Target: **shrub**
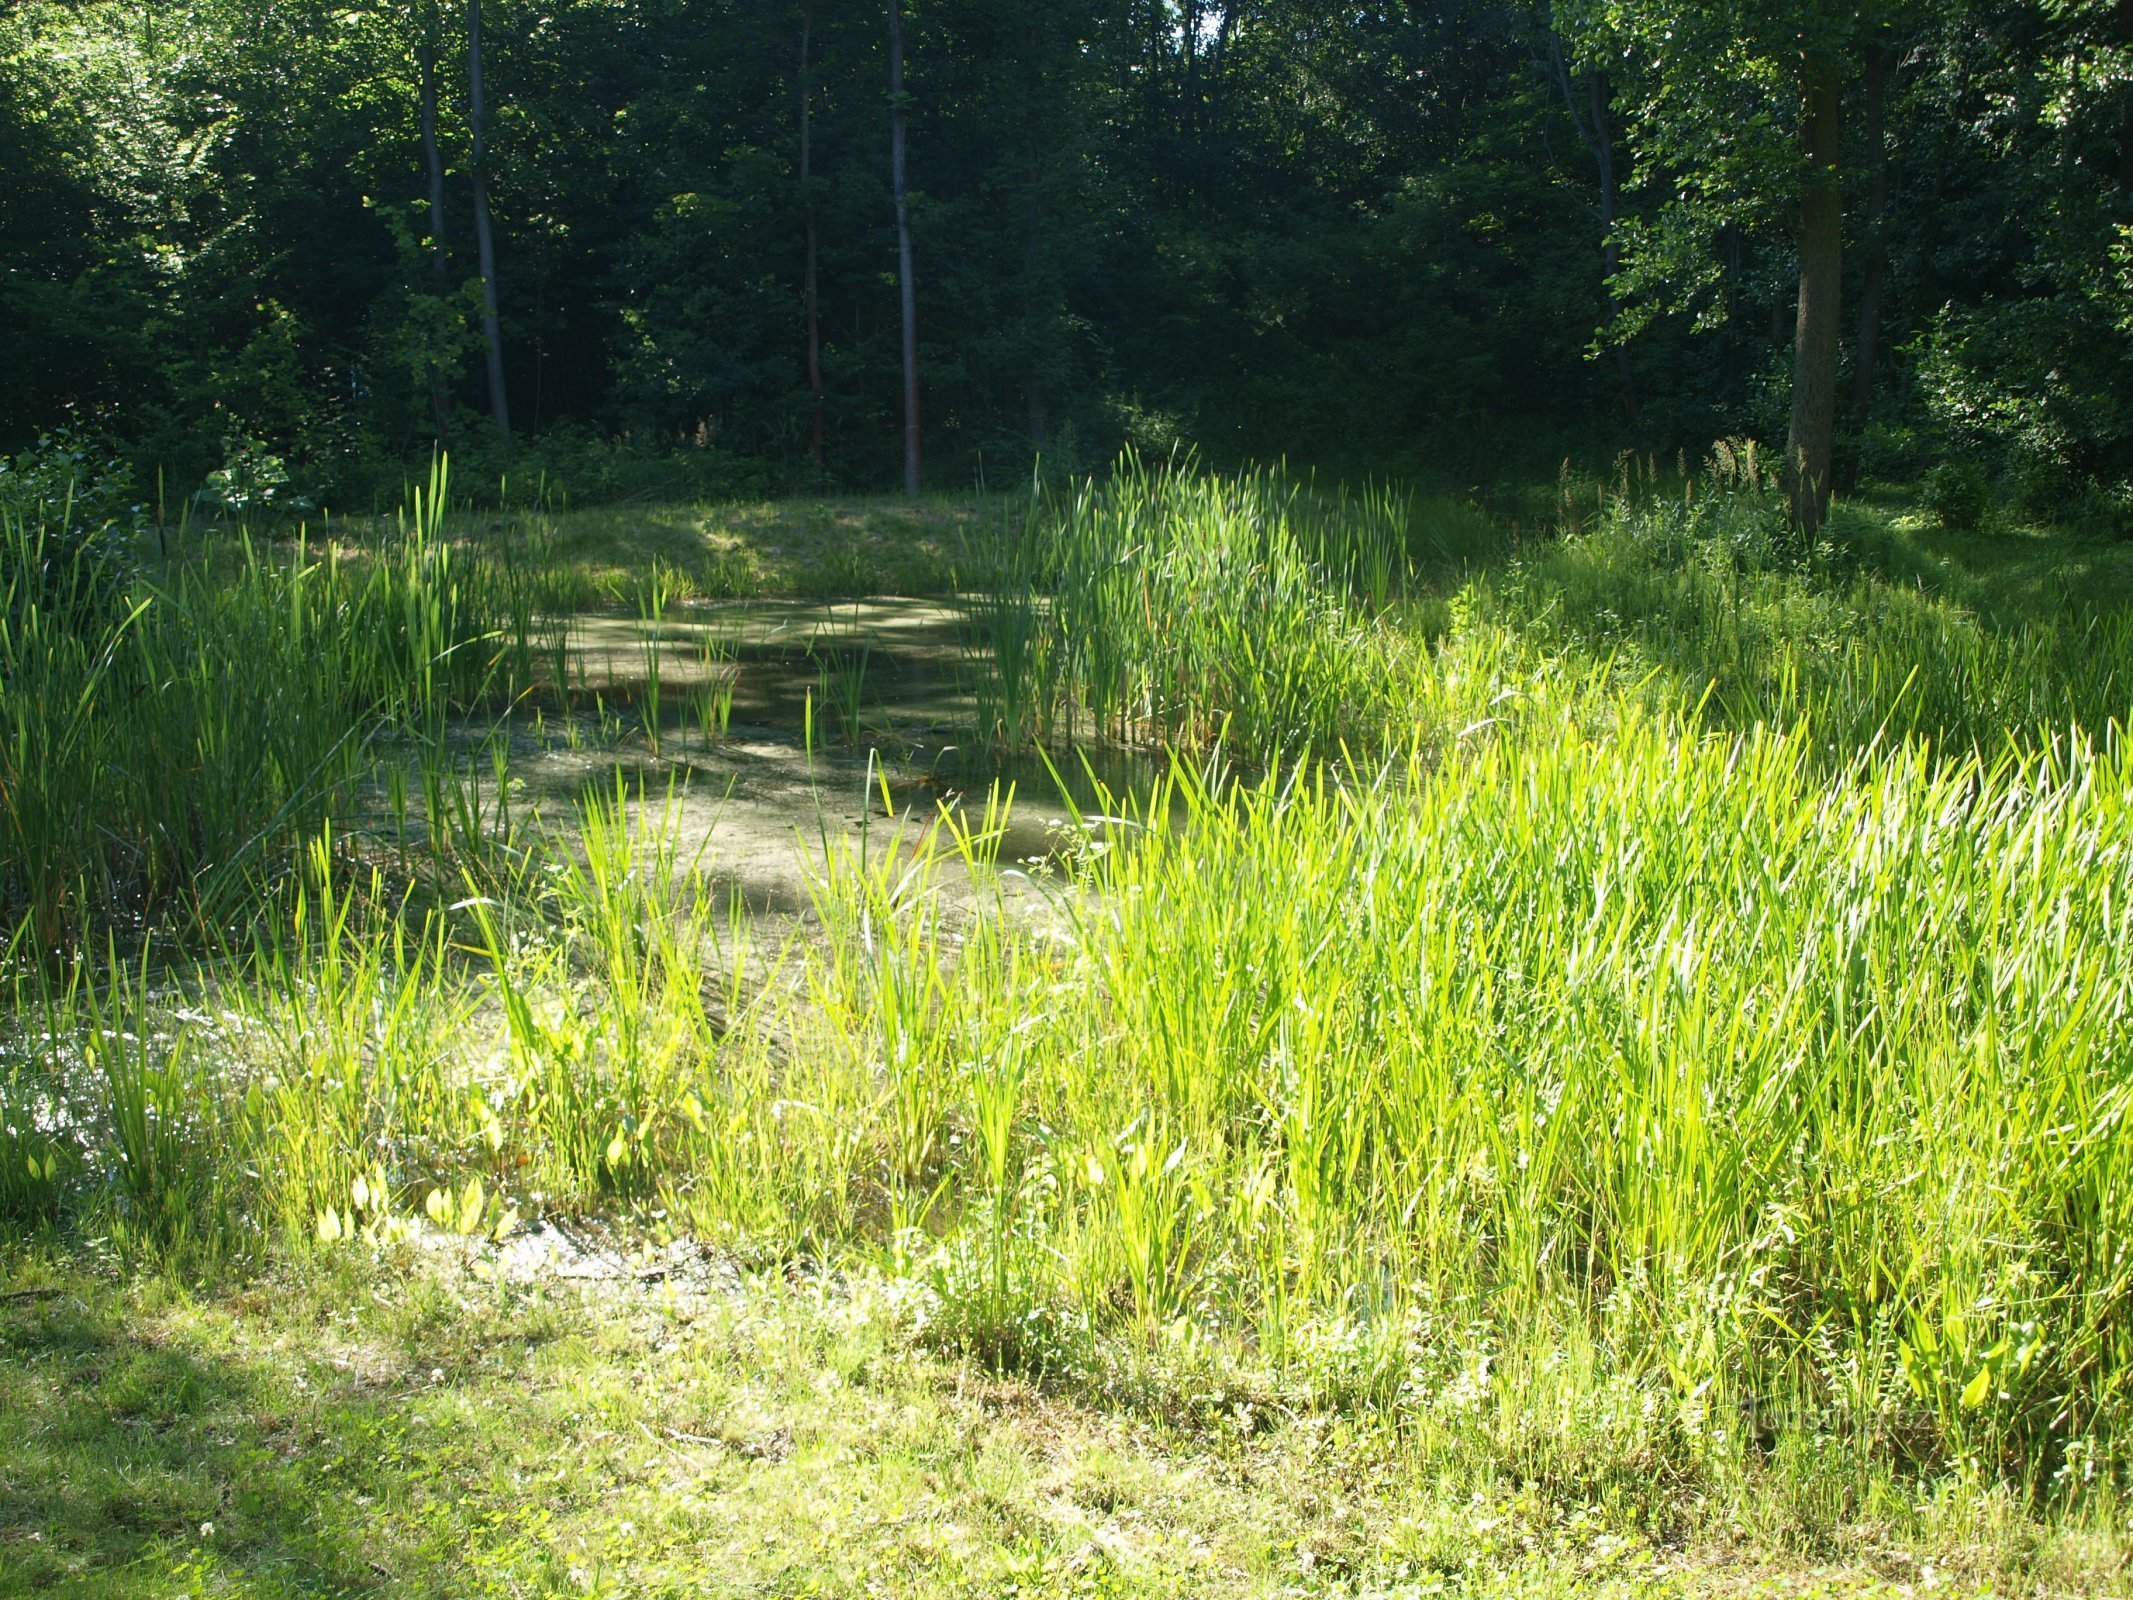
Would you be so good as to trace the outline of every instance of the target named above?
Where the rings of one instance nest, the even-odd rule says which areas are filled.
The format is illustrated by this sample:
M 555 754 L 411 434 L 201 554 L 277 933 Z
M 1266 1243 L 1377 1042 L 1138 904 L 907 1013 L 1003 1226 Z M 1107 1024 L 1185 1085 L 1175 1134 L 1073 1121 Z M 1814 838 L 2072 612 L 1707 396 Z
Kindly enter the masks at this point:
M 1975 532 L 1982 525 L 1991 497 L 1991 483 L 1983 469 L 1972 462 L 1944 461 L 1928 471 L 1923 486 L 1925 504 L 1944 528 L 1958 532 Z

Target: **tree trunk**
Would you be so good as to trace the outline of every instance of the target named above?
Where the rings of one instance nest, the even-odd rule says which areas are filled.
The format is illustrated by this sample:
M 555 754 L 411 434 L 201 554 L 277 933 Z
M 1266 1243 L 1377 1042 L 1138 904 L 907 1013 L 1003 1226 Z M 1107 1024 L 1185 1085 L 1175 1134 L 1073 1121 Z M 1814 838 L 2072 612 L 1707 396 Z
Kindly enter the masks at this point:
M 1227 171 L 1225 106 L 1227 81 L 1227 56 L 1234 36 L 1241 0 L 1220 0 L 1214 41 L 1205 61 L 1203 77 L 1207 84 L 1207 110 L 1201 141 L 1207 149 L 1211 178 L 1208 198 L 1211 204 L 1220 196 L 1220 181 Z
M 818 286 L 818 233 L 816 209 L 811 184 L 811 117 L 809 72 L 813 3 L 808 0 L 803 4 L 800 71 L 800 142 L 799 177 L 803 195 L 805 246 L 803 285 L 807 370 L 812 402 L 811 429 L 811 457 L 818 474 L 825 466 L 824 386 L 821 373 Z
M 1619 214 L 1619 187 L 1609 109 L 1609 90 L 1603 74 L 1594 71 L 1586 78 L 1587 106 L 1581 113 L 1570 69 L 1559 33 L 1550 33 L 1550 48 L 1554 72 L 1569 118 L 1595 164 L 1599 190 L 1598 218 L 1602 243 L 1603 290 L 1610 323 L 1618 322 L 1624 307 L 1613 283 L 1620 270 L 1620 243 L 1616 226 Z M 1625 345 L 1618 338 L 1611 341 L 1618 384 L 1626 421 L 1635 423 L 1639 410 L 1632 365 Z
M 483 323 L 486 346 L 487 376 L 493 421 L 500 435 L 509 438 L 510 426 L 502 357 L 495 269 L 495 253 L 487 191 L 487 165 L 484 138 L 484 104 L 479 0 L 468 0 L 469 100 L 475 228 L 483 299 Z
M 437 136 L 437 108 L 438 96 L 436 64 L 438 20 L 435 0 L 425 0 L 418 44 L 421 132 L 428 179 L 433 270 L 440 298 L 447 296 L 449 270 L 445 240 L 445 191 L 444 168 Z M 450 440 L 450 405 L 441 377 L 433 365 L 430 375 L 430 397 L 439 440 Z
M 1181 60 L 1178 124 L 1180 146 L 1186 157 L 1188 174 L 1196 180 L 1198 168 L 1197 134 L 1199 125 L 1198 108 L 1199 83 L 1198 46 L 1201 25 L 1199 0 L 1182 0 L 1182 15 L 1179 28 Z
M 904 485 L 907 495 L 918 495 L 920 487 L 920 428 L 917 345 L 911 240 L 908 218 L 908 193 L 906 177 L 906 121 L 901 7 L 904 0 L 890 0 L 890 62 L 892 114 L 892 179 L 898 240 L 904 407 Z
M 1865 146 L 1871 166 L 1866 198 L 1866 257 L 1858 321 L 1852 401 L 1854 411 L 1862 414 L 1869 408 L 1874 388 L 1887 257 L 1885 222 L 1889 183 L 1886 137 L 1886 97 L 1890 49 L 1879 39 L 1869 46 L 1864 82 Z
M 2133 91 L 2121 83 L 2119 87 L 2120 99 L 2118 184 L 2122 190 L 2133 193 Z M 2117 42 L 2122 45 L 2133 44 L 2133 0 L 2116 0 L 2115 15 L 2117 23 Z
M 1609 91 L 1603 77 L 1595 72 L 1588 81 L 1593 130 L 1593 145 L 1599 178 L 1603 243 L 1603 272 L 1606 282 L 1606 298 L 1611 321 L 1619 319 L 1624 307 L 1613 285 L 1621 269 L 1621 250 L 1617 227 L 1619 212 L 1619 186 L 1614 156 L 1613 133 L 1608 114 Z M 1625 344 L 1618 338 L 1613 341 L 1617 378 L 1626 421 L 1634 425 L 1640 410 L 1631 360 Z
M 1800 267 L 1791 418 L 1786 457 L 1786 486 L 1796 524 L 1809 535 L 1818 531 L 1826 517 L 1830 496 L 1839 354 L 1842 248 L 1840 112 L 1835 64 L 1816 54 L 1804 62 L 1802 139 L 1808 165 L 1801 198 L 1799 249 Z

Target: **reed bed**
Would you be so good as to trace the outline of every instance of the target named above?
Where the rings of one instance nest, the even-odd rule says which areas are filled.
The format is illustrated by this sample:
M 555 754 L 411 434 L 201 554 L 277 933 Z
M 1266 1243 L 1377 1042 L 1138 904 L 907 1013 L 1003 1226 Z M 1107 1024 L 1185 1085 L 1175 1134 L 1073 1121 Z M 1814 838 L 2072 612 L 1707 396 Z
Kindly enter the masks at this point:
M 823 854 L 808 937 L 765 952 L 680 852 L 674 812 L 638 786 L 591 793 L 567 847 L 506 830 L 499 866 L 440 856 L 426 896 L 349 863 L 331 813 L 374 718 L 416 725 L 493 692 L 512 634 L 507 586 L 452 588 L 450 558 L 420 544 L 352 581 L 323 566 L 244 564 L 215 591 L 142 583 L 51 672 L 72 699 L 2 694 L 18 749 L 58 749 L 77 785 L 40 789 L 52 854 L 12 860 L 23 953 L 86 904 L 74 881 L 162 886 L 154 790 L 120 803 L 79 782 L 115 752 L 182 751 L 150 777 L 169 787 L 219 745 L 154 741 L 111 683 L 201 706 L 223 693 L 300 748 L 232 747 L 279 785 L 213 839 L 278 838 L 279 907 L 197 969 L 130 958 L 13 963 L 14 1027 L 0 1056 L 0 1213 L 14 1229 L 93 1226 L 142 1250 L 219 1261 L 502 1235 L 517 1217 L 626 1211 L 753 1259 L 880 1273 L 914 1334 L 990 1363 L 1238 1427 L 1271 1408 L 1368 1418 L 1404 1432 L 1449 1475 L 1664 1506 L 1775 1483 L 1821 1528 L 1950 1482 L 2108 1510 L 2127 1486 L 2133 1261 L 2133 780 L 2118 729 L 2130 636 L 2123 614 L 2076 607 L 2006 623 L 1777 539 L 1753 490 L 1626 510 L 1574 539 L 1491 557 L 1428 555 L 1414 508 L 1311 509 L 1274 480 L 1124 473 L 1032 530 L 1020 585 L 990 585 L 995 738 L 1237 744 L 1247 729 L 1269 763 L 1248 781 L 1178 762 L 1152 795 L 1104 797 L 1035 918 L 996 860 L 1005 797 Z M 180 614 L 173 592 L 219 623 L 168 639 L 321 679 L 320 696 L 221 659 L 168 690 L 127 652 Z M 1002 615 L 1025 604 L 1032 694 L 1009 697 Z M 1338 548 L 1314 516 L 1366 528 Z
M 406 740 L 435 757 L 450 715 L 509 700 L 536 681 L 547 652 L 541 570 L 521 549 L 458 550 L 440 535 L 445 483 L 442 467 L 389 538 L 355 558 L 240 540 L 217 557 L 129 561 L 132 551 L 43 522 L 0 518 L 0 909 L 43 961 L 72 961 L 99 928 L 179 925 L 197 940 L 227 930 L 258 890 L 331 820 L 347 815 L 354 787 L 377 769 L 381 741 Z
M 975 937 L 914 895 L 847 872 L 835 892 L 874 937 L 833 964 L 822 1010 L 844 1030 L 847 1075 L 829 1125 L 873 1128 L 871 1180 L 925 1195 L 945 1162 L 962 1220 L 930 1258 L 946 1325 L 1004 1360 L 1046 1360 L 1045 1341 L 1125 1329 L 1138 1347 L 1207 1343 L 1271 1372 L 1275 1391 L 1401 1412 L 1537 1475 L 1725 1471 L 1806 1438 L 1856 1469 L 1970 1470 L 2044 1492 L 2123 1471 L 2133 1184 L 2125 1135 L 2133 1006 L 2133 811 L 2124 756 L 2073 737 L 2026 756 L 1941 763 L 1913 744 L 1824 776 L 1811 728 L 1725 739 L 1631 713 L 1599 740 L 1565 729 L 1433 770 L 1415 755 L 1338 782 L 1322 767 L 1145 808 L 1134 847 L 1094 855 L 1067 944 L 1016 938 L 1003 919 Z
M 1225 478 L 1186 464 L 1127 463 L 1061 501 L 1036 496 L 1025 532 L 971 565 L 984 576 L 964 594 L 978 735 L 999 751 L 1102 742 L 1196 756 L 1218 749 L 1252 766 L 1305 752 L 1387 754 L 1423 735 L 1443 743 L 1520 716 L 1539 685 L 1602 674 L 1604 703 L 1630 700 L 1716 728 L 1815 726 L 1833 771 L 1873 741 L 1919 738 L 1952 755 L 1996 753 L 2075 726 L 2098 736 L 2133 702 L 2133 614 L 2069 592 L 2043 608 L 1930 573 L 1869 518 L 1849 516 L 1833 541 L 1805 548 L 1789 535 L 1782 499 L 1753 461 L 1724 450 L 1702 477 L 1630 474 L 1565 536 L 1520 543 L 1461 502 L 1389 490 L 1325 491 L 1271 469 Z
M 1198 471 L 1191 463 L 1152 465 L 1128 456 L 1108 479 L 1088 481 L 1062 500 L 1037 490 L 1025 532 L 981 564 L 984 580 L 966 595 L 981 737 L 1000 748 L 1094 739 L 1141 747 L 1207 748 L 1225 739 L 1250 748 L 1332 747 L 1344 738 L 1369 738 L 1397 720 L 1399 635 L 1372 623 L 1408 593 L 1419 548 L 1430 535 L 1416 504 L 1389 491 L 1320 495 L 1271 468 L 1231 478 Z

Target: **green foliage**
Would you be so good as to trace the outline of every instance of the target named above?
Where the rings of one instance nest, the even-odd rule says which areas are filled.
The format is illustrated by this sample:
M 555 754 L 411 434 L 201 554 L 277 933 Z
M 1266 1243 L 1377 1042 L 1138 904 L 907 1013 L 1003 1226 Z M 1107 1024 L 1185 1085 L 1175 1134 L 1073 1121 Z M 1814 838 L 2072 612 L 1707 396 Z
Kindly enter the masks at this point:
M 1802 168 L 1797 143 L 1803 50 L 1829 66 L 1844 99 L 1848 307 L 1875 283 L 1879 358 L 1846 433 L 1922 432 L 1905 472 L 1959 449 L 2047 508 L 2108 522 L 2124 479 L 2123 39 L 2108 10 L 2019 0 L 1872 7 L 1470 3 L 1400 19 L 1208 0 L 1194 28 L 1078 1 L 944 0 L 911 16 L 911 123 L 927 449 L 944 482 L 1018 483 L 1034 467 L 1071 481 L 1129 444 L 1151 455 L 1194 446 L 1216 463 L 1285 456 L 1348 472 L 1420 469 L 1462 492 L 1631 444 L 1668 453 L 1781 427 Z M 114 439 L 182 505 L 213 475 L 257 518 L 252 466 L 279 461 L 275 502 L 375 508 L 441 444 L 463 459 L 462 493 L 530 503 L 546 478 L 587 503 L 884 482 L 895 473 L 901 416 L 893 228 L 883 201 L 883 31 L 871 15 L 823 13 L 808 36 L 809 180 L 799 182 L 798 16 L 628 3 L 550 12 L 489 0 L 490 167 L 506 382 L 524 438 L 508 449 L 485 421 L 458 13 L 441 12 L 442 241 L 433 241 L 415 59 L 420 8 L 338 10 L 307 0 L 259 14 L 207 0 L 157 10 L 39 0 L 0 21 L 0 447 L 17 448 L 67 416 Z M 816 464 L 801 275 L 813 216 L 826 451 Z M 1882 150 L 1866 148 L 1869 61 L 1886 63 Z
M 1970 462 L 1944 462 L 1930 470 L 1922 485 L 1924 504 L 1944 527 L 1955 532 L 1975 532 L 1983 523 L 1992 499 L 1992 483 L 1982 468 Z
M 1040 488 L 1027 526 L 970 600 L 982 736 L 1003 749 L 1088 734 L 1122 743 L 1198 752 L 1226 742 L 1254 757 L 1278 750 L 1368 745 L 1403 720 L 1405 635 L 1379 619 L 1409 592 L 1413 561 L 1448 508 L 1413 502 L 1389 491 L 1320 493 L 1277 472 L 1216 476 L 1187 461 L 1154 466 L 1129 453 L 1105 482 L 1086 481 L 1055 504 Z
M 0 610 L 13 630 L 26 626 L 31 610 L 39 610 L 65 631 L 106 627 L 121 606 L 135 569 L 138 538 L 146 509 L 132 500 L 132 476 L 123 463 L 103 456 L 77 435 L 42 438 L 35 449 L 0 461 L 0 597 Z
M 447 189 L 441 274 L 432 256 L 412 8 L 337 12 L 309 0 L 260 17 L 212 0 L 190 0 L 147 19 L 111 3 L 19 7 L 6 25 L 7 176 L 27 226 L 0 228 L 8 349 L 0 440 L 25 436 L 71 406 L 117 431 L 185 497 L 253 441 L 288 470 L 290 494 L 341 507 L 392 497 L 398 464 L 449 444 L 482 494 L 500 475 L 567 482 L 582 501 L 763 484 L 816 479 L 798 278 L 805 210 L 816 216 L 828 479 L 864 485 L 894 465 L 896 444 L 894 245 L 880 203 L 882 32 L 870 16 L 823 13 L 810 36 L 811 180 L 797 178 L 797 17 L 685 9 L 685 25 L 644 4 L 550 15 L 509 0 L 489 5 L 490 151 L 507 377 L 515 413 L 539 436 L 558 423 L 603 442 L 627 436 L 645 465 L 601 461 L 564 438 L 556 461 L 475 462 L 486 432 L 474 332 L 463 38 L 446 16 L 439 139 Z M 931 445 L 949 481 L 1015 481 L 1039 458 L 1084 471 L 1160 416 L 1219 454 L 1294 449 L 1358 464 L 1368 450 L 1453 457 L 1484 407 L 1576 423 L 1592 385 L 1579 354 L 1600 299 L 1580 207 L 1545 170 L 1558 113 L 1531 74 L 1536 18 L 1517 6 L 1326 32 L 1293 8 L 1226 8 L 1205 42 L 1098 7 L 957 0 L 911 18 L 912 129 Z M 707 447 L 721 474 L 666 460 L 676 443 Z
M 491 1276 L 513 1217 L 628 1216 L 723 1243 L 740 1260 L 832 1262 L 893 1284 L 896 1317 L 922 1344 L 1186 1421 L 1230 1428 L 1239 1407 L 1394 1427 L 1429 1482 L 1517 1481 L 1550 1504 L 1746 1505 L 1776 1471 L 1814 1527 L 1833 1528 L 1845 1496 L 1957 1481 L 2069 1509 L 2102 1504 L 2124 1484 L 2131 1192 L 2119 1136 L 2133 792 L 2116 725 L 2133 676 L 2122 567 L 2074 566 L 2008 614 L 1967 606 L 1952 549 L 1972 562 L 2009 541 L 1911 546 L 1862 518 L 1803 548 L 1751 451 L 1688 482 L 1627 466 L 1583 532 L 1491 548 L 1466 512 L 1266 475 L 1125 468 L 1064 502 L 1040 501 L 995 586 L 1043 685 L 1020 720 L 995 689 L 993 736 L 1073 718 L 1114 737 L 1236 747 L 1365 732 L 1237 779 L 1176 767 L 1139 794 L 1096 793 L 1040 912 L 999 866 L 1004 805 L 826 849 L 812 874 L 809 934 L 772 954 L 685 853 L 679 815 L 638 781 L 603 787 L 560 836 L 503 819 L 507 746 L 494 785 L 450 767 L 440 728 L 500 682 L 514 684 L 511 571 L 440 542 L 434 481 L 404 534 L 360 563 L 262 563 L 141 582 L 128 631 L 211 660 L 155 725 L 241 692 L 212 658 L 231 652 L 270 696 L 236 701 L 262 739 L 294 738 L 281 718 L 360 732 L 391 717 L 427 790 L 426 893 L 355 863 L 336 824 L 361 767 L 248 823 L 282 876 L 247 944 L 195 973 L 97 961 L 75 861 L 127 862 L 135 819 L 167 815 L 187 761 L 256 779 L 278 766 L 174 740 L 162 812 L 93 787 L 25 790 L 76 850 L 37 858 L 17 889 L 18 957 L 60 947 L 69 963 L 16 960 L 18 1024 L 0 1057 L 9 1215 L 189 1264 L 391 1251 L 442 1235 Z M 147 734 L 60 652 L 68 710 L 3 699 L 17 737 L 97 741 L 142 766 Z M 179 599 L 214 623 L 153 635 Z
M 2133 436 L 2133 414 L 2126 405 L 2128 371 L 2124 340 L 2078 298 L 2059 297 L 1943 314 L 1921 340 L 1918 351 L 1921 391 L 1928 417 L 1956 447 L 1978 461 L 1999 466 L 2019 485 L 2024 502 L 2035 512 L 2081 517 L 2103 498 L 2102 485 L 2121 480 L 2123 447 Z
M 308 501 L 289 499 L 290 476 L 284 460 L 256 438 L 241 437 L 225 441 L 224 463 L 211 472 L 195 501 L 204 509 L 227 519 L 264 521 L 286 510 L 316 510 Z
M 56 1219 L 82 1164 L 76 1133 L 59 1120 L 61 1076 L 49 1031 L 41 1050 L 29 1041 L 11 1042 L 0 1054 L 0 1221 L 19 1231 Z
M 43 526 L 0 520 L 0 906 L 27 915 L 40 959 L 68 956 L 98 924 L 148 925 L 173 916 L 197 933 L 213 933 L 246 895 L 277 876 L 291 843 L 315 836 L 371 766 L 373 742 L 399 729 L 441 738 L 444 711 L 523 686 L 539 653 L 532 575 L 507 550 L 465 559 L 418 522 L 355 562 L 297 547 L 287 559 L 250 544 L 175 557 L 132 576 L 115 575 L 92 546 L 65 556 Z
M 91 533 L 114 527 L 131 532 L 143 519 L 147 509 L 139 500 L 130 466 L 79 433 L 63 430 L 39 437 L 34 447 L 9 458 L 0 457 L 0 515 L 18 523 L 40 524 L 63 536 Z

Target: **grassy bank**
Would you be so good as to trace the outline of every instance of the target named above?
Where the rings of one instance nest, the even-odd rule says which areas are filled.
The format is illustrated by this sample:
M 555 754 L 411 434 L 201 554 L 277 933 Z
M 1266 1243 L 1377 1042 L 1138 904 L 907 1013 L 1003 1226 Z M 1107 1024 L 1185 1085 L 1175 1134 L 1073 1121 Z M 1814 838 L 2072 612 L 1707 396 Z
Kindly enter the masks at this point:
M 876 829 L 820 858 L 806 928 L 770 948 L 691 868 L 650 756 L 580 798 L 567 831 L 533 827 L 449 767 L 455 717 L 541 691 L 539 562 L 441 540 L 424 524 L 346 568 L 251 561 L 148 574 L 88 615 L 14 604 L 10 625 L 73 674 L 67 696 L 0 690 L 15 740 L 103 739 L 40 803 L 123 866 L 156 840 L 157 797 L 189 773 L 297 770 L 195 738 L 123 807 L 85 780 L 176 748 L 107 695 L 120 682 L 336 752 L 390 736 L 440 775 L 420 847 L 350 832 L 365 756 L 256 802 L 238 902 L 170 894 L 136 866 L 130 923 L 40 868 L 2 884 L 19 925 L 0 1106 L 0 1200 L 22 1286 L 62 1292 L 10 1370 L 33 1409 L 62 1404 L 39 1340 L 66 1318 L 243 1342 L 246 1284 L 292 1281 L 321 1296 L 457 1295 L 472 1319 L 583 1330 L 577 1313 L 497 1285 L 507 1243 L 536 1219 L 607 1217 L 644 1242 L 683 1236 L 757 1282 L 705 1325 L 804 1281 L 816 1302 L 766 1311 L 888 1364 L 922 1420 L 894 1451 L 938 1446 L 944 1373 L 1026 1394 L 1082 1450 L 1123 1427 L 1150 1477 L 1238 1460 L 1254 1506 L 1290 1475 L 1360 1518 L 1336 1562 L 1286 1510 L 1205 1565 L 1089 1561 L 1015 1490 L 898 1568 L 895 1583 L 1222 1592 L 1638 1585 L 1605 1551 L 1787 1574 L 1839 1552 L 1906 1552 L 1982 1584 L 2091 1587 L 2112 1582 L 2126 1474 L 2133 1176 L 2124 1135 L 2133 986 L 2133 794 L 2118 730 L 2133 680 L 2127 549 L 2019 533 L 1962 539 L 1859 505 L 1802 549 L 1752 477 L 1608 500 L 1576 535 L 1523 542 L 1458 506 L 1136 470 L 1031 509 L 966 595 L 980 740 L 1002 749 L 1100 739 L 1179 752 L 1157 791 L 1103 800 L 1049 872 L 1049 912 L 1012 893 L 982 794 L 927 828 Z M 544 1495 L 494 1484 L 478 1505 L 525 1535 L 498 1593 L 575 1584 Z M 611 1532 L 637 1480 L 611 1462 L 578 1482 L 623 1593 L 670 1572 Z M 191 678 L 125 655 L 160 614 L 232 618 L 182 637 Z M 198 1545 L 167 1530 L 67 1557 L 85 1575 Z M 443 1577 L 412 1554 L 342 1586 L 442 1593 Z M 55 1503 L 41 1466 L 8 1490 L 18 1539 Z M 873 1402 L 819 1399 L 822 1438 L 865 1438 Z M 444 1367 L 459 1404 L 510 1394 L 518 1352 L 497 1375 Z M 202 1285 L 175 1306 L 132 1307 L 106 1277 Z M 1162 1490 L 1185 1542 L 1229 1491 Z M 631 1409 L 659 1463 L 690 1420 Z M 598 1346 L 568 1383 L 607 1383 L 632 1356 Z M 822 1592 L 860 1592 L 867 1572 L 829 1564 Z M 526 1400 L 528 1438 L 575 1429 Z M 293 693 L 312 656 L 331 695 Z
M 1686 1535 L 1650 1529 L 1612 1508 L 1564 1501 L 1504 1477 L 1474 1492 L 1445 1482 L 1367 1419 L 1274 1415 L 1250 1422 L 1127 1414 L 932 1353 L 903 1335 L 878 1286 L 763 1277 L 634 1281 L 643 1260 L 617 1259 L 618 1280 L 478 1281 L 454 1263 L 388 1257 L 377 1263 L 342 1259 L 205 1294 L 138 1274 L 121 1283 L 77 1263 L 29 1263 L 15 1281 L 62 1288 L 52 1299 L 0 1303 L 0 1592 L 57 1595 L 685 1595 L 1336 1595 L 1815 1596 L 1821 1600 L 2096 1592 L 2114 1559 L 2108 1531 L 2074 1521 L 2040 1537 L 2028 1510 L 2003 1494 L 1946 1489 L 1860 1515 L 1835 1547 L 1800 1549 L 1787 1500 L 1752 1501 Z

